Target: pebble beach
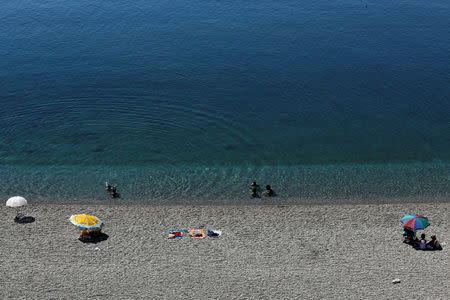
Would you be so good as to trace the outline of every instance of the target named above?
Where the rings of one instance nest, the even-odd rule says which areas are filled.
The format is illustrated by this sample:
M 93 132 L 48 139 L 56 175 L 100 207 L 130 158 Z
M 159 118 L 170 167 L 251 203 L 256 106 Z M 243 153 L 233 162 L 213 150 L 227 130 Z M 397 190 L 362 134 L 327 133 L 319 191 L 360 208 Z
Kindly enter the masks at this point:
M 425 231 L 427 238 L 434 233 L 443 244 L 450 240 L 450 203 L 420 204 L 316 205 L 175 206 L 137 205 L 85 205 L 37 204 L 26 207 L 26 213 L 36 218 L 35 222 L 28 224 L 13 223 L 14 210 L 1 206 L 0 271 L 2 275 L 0 294 L 1 299 L 67 299 L 72 298 L 113 299 L 335 299 L 393 298 L 398 299 L 445 299 L 450 297 L 450 263 L 447 246 L 441 251 L 418 251 L 403 243 L 400 218 L 407 213 L 419 213 L 428 217 L 431 224 Z M 109 238 L 96 244 L 81 243 L 77 238 L 79 233 L 68 220 L 73 213 L 86 213 L 95 215 L 104 221 L 104 232 Z M 223 235 L 218 238 L 192 239 L 186 236 L 179 240 L 168 240 L 168 230 L 195 228 L 223 230 Z M 393 284 L 393 279 L 399 279 L 401 283 Z
M 271 299 L 450 299 L 450 82 L 450 1 L 295 1 L 130 1 L 79 0 L 75 1 L 0 1 L 0 200 L 0 299 Z M 406 213 L 427 216 L 430 224 L 424 231 L 428 242 L 434 233 L 442 245 L 443 251 L 419 251 L 404 243 L 401 219 Z M 103 221 L 102 233 L 84 234 L 103 237 L 95 243 L 78 240 L 81 232 L 68 220 L 75 214 L 91 214 Z M 221 231 L 220 237 L 195 238 L 196 229 Z M 83 216 L 71 219 L 92 226 L 101 226 L 97 218 Z M 29 202 L 16 220 L 30 223 L 15 223 L 15 206 L 25 205 L 27 200 L 10 197 L 23 195 Z M 180 239 L 168 239 L 171 230 L 191 231 Z M 104 191 L 110 184 L 115 193 Z

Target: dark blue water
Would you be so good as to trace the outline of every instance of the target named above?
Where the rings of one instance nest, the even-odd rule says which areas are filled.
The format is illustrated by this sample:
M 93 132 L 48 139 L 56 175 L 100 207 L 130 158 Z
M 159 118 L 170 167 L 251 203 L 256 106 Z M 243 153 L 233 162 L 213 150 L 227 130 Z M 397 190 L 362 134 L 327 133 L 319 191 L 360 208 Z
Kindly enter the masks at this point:
M 108 201 L 103 189 L 105 180 L 118 185 L 124 202 L 247 202 L 250 181 L 272 184 L 278 193 L 277 202 L 376 201 L 380 199 L 449 199 L 450 193 L 450 3 L 446 1 L 255 1 L 37 1 L 11 0 L 0 3 L 0 197 L 18 194 L 40 201 Z

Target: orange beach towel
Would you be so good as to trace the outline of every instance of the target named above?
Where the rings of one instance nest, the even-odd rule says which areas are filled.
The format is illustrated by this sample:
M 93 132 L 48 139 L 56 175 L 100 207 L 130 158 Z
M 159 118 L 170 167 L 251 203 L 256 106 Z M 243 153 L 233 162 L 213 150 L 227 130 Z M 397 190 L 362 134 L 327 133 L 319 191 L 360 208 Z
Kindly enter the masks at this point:
M 205 238 L 205 234 L 203 230 L 201 229 L 191 229 L 190 228 L 189 233 L 191 237 L 191 238 L 198 239 L 203 239 Z

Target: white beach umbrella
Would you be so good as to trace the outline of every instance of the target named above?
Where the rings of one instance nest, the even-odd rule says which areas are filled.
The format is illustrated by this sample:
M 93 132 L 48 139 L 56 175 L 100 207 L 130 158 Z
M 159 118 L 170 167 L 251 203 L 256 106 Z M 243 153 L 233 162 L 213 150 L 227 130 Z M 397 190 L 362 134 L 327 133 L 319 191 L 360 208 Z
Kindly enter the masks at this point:
M 27 205 L 27 200 L 24 198 L 20 196 L 16 196 L 9 198 L 6 203 L 6 206 L 13 207 L 21 207 Z

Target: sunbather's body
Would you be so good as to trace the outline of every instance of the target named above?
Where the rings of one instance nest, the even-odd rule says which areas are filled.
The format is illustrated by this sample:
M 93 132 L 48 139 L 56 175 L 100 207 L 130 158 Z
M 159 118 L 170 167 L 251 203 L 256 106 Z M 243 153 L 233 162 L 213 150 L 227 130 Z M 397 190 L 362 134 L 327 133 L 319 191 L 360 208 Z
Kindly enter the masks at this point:
M 14 220 L 15 222 L 20 223 L 24 223 L 26 221 L 27 217 L 22 213 L 18 213 L 15 217 Z
M 23 220 L 25 217 L 26 216 L 22 213 L 18 213 L 15 218 L 18 220 Z
M 192 230 L 193 229 L 189 230 L 189 235 L 190 233 L 191 238 L 202 239 L 206 236 L 205 235 L 202 229 L 196 229 Z
M 218 231 L 208 230 L 207 235 L 210 237 L 219 237 L 221 235 L 221 231 Z
M 181 231 L 169 231 L 169 239 L 173 239 L 177 238 L 179 239 L 183 237 L 183 232 Z

